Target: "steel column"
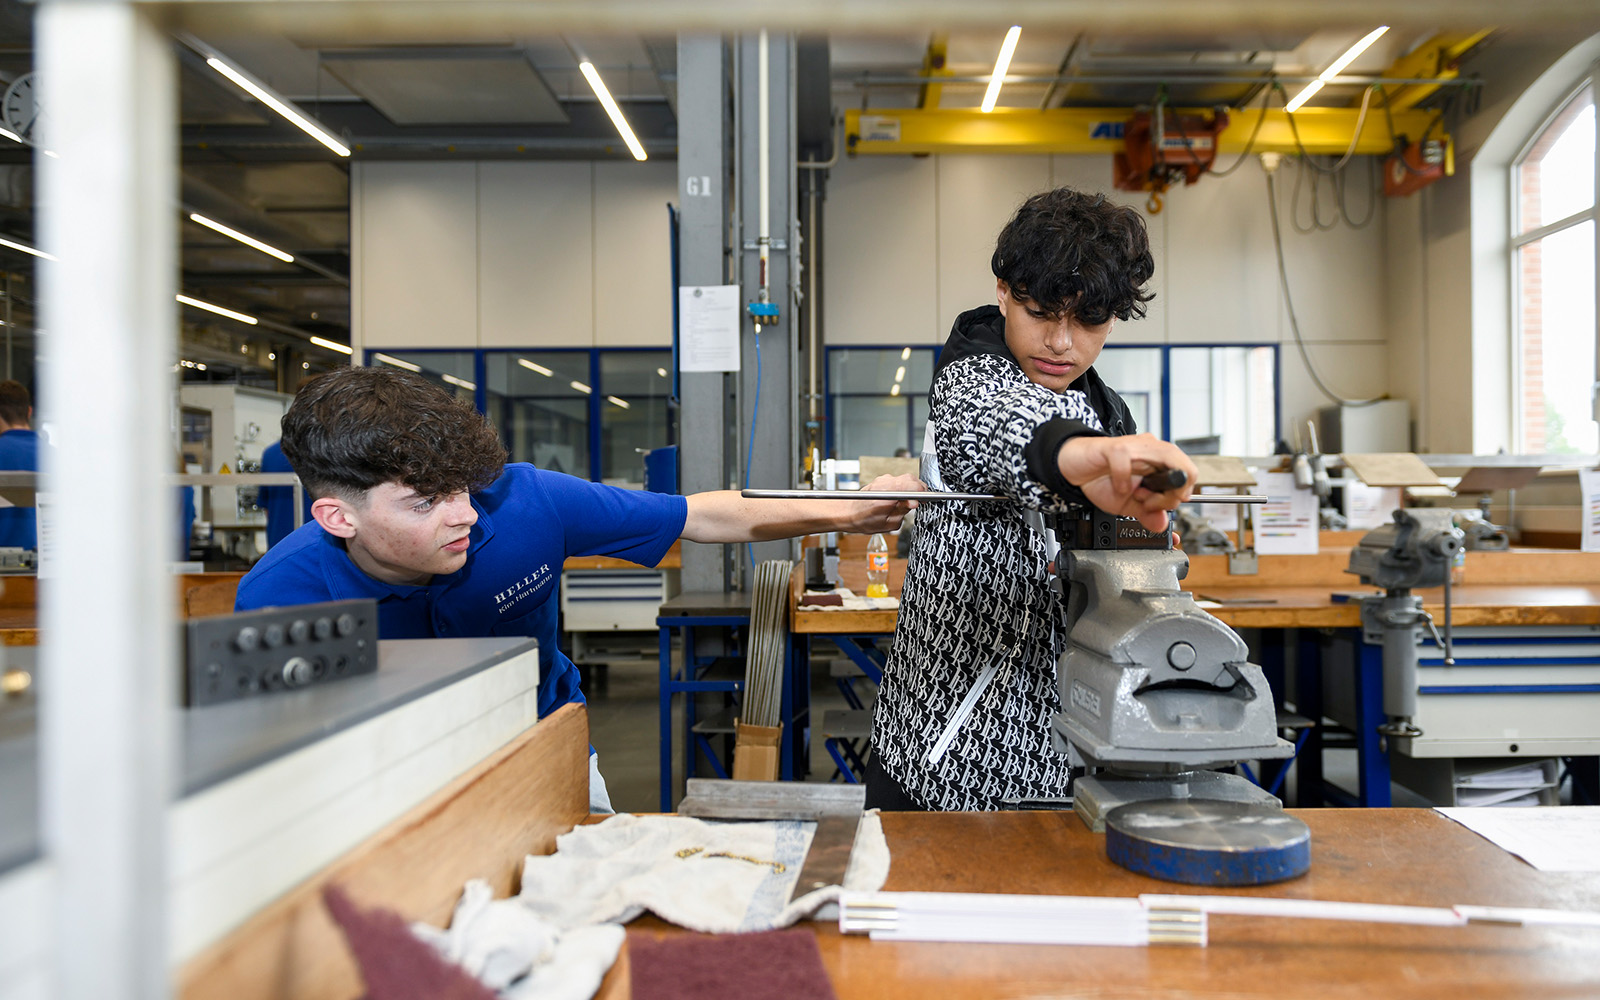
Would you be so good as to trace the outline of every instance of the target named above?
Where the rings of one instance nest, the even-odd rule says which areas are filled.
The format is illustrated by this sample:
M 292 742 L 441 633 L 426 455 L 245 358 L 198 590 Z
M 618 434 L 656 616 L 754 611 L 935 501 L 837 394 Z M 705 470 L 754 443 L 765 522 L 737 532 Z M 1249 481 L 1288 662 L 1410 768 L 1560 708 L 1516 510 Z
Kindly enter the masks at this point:
M 684 286 L 722 285 L 729 282 L 728 252 L 730 189 L 730 96 L 727 46 L 718 35 L 680 35 L 677 68 L 679 139 L 678 164 L 680 208 L 679 277 Z M 728 374 L 691 372 L 680 375 L 680 491 L 685 494 L 729 488 L 733 481 L 730 424 L 734 423 Z M 682 584 L 684 592 L 722 592 L 729 589 L 731 547 L 686 542 L 682 548 Z

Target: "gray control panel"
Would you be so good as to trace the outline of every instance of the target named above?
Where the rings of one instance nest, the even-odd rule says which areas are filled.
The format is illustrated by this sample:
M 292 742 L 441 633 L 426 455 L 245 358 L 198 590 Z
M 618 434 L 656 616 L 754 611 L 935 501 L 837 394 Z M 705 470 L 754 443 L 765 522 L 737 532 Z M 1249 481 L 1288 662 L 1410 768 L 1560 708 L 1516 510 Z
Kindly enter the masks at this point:
M 185 705 L 204 705 L 277 691 L 293 689 L 377 670 L 378 621 L 376 600 L 362 599 L 266 609 L 186 621 Z

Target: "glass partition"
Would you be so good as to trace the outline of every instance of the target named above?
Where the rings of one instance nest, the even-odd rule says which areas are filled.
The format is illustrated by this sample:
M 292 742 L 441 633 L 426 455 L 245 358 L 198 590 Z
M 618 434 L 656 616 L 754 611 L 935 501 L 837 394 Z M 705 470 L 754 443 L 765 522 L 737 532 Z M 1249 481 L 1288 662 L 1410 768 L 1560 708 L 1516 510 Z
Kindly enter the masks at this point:
M 912 454 L 920 453 L 927 414 L 927 399 L 938 349 L 934 347 L 852 348 L 828 349 L 827 390 L 827 410 L 830 424 L 827 436 L 833 458 L 854 459 L 863 456 L 892 456 L 902 448 Z
M 1215 438 L 1215 453 L 1226 455 L 1270 455 L 1275 449 L 1277 430 L 1277 347 L 1266 345 L 1173 347 L 1169 349 L 1170 440 L 1178 441 Z
M 671 351 L 646 351 L 604 351 L 599 356 L 599 384 L 605 395 L 597 400 L 600 416 L 600 480 L 642 489 L 644 479 L 644 453 L 671 443 L 669 400 L 671 389 Z
M 492 352 L 485 359 L 486 382 L 485 413 L 502 437 L 513 461 L 530 462 L 542 468 L 591 479 L 590 436 L 590 400 L 593 392 L 589 350 L 554 351 Z

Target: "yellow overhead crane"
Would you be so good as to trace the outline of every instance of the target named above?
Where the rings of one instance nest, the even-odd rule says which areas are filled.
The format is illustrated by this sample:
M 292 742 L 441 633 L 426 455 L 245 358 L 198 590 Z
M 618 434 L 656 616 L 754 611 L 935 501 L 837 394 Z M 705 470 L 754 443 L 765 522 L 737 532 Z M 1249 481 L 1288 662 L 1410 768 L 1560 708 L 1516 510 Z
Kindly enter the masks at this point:
M 1267 106 L 1269 93 L 1258 108 L 1233 109 L 1172 107 L 1156 101 L 1159 140 L 1153 136 L 1150 110 L 1121 107 L 977 110 L 939 108 L 940 92 L 951 74 L 946 64 L 947 38 L 935 35 L 925 53 L 918 108 L 845 111 L 845 148 L 851 155 L 959 153 L 1066 154 L 1107 153 L 1145 163 L 1156 146 L 1155 161 L 1179 169 L 1192 160 L 1187 179 L 1192 184 L 1220 154 L 1251 152 L 1340 155 L 1348 153 L 1390 156 L 1386 190 L 1402 195 L 1453 171 L 1453 146 L 1438 110 L 1418 110 L 1416 105 L 1459 76 L 1458 60 L 1493 33 L 1491 28 L 1478 31 L 1439 34 L 1411 50 L 1376 79 L 1393 83 L 1355 99 L 1350 107 L 1303 107 L 1293 113 Z M 1144 187 L 1159 193 L 1166 185 L 1158 168 Z

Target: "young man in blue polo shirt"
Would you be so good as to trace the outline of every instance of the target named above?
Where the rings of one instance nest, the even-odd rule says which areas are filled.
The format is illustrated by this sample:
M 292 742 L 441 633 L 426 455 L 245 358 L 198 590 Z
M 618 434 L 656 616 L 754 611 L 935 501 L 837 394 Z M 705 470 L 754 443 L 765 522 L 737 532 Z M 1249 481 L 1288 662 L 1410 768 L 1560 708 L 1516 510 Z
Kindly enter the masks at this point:
M 37 471 L 39 467 L 39 437 L 31 427 L 32 407 L 30 393 L 20 382 L 9 380 L 0 381 L 0 471 Z M 17 547 L 29 550 L 37 550 L 36 510 L 32 507 L 8 507 L 0 510 L 0 547 Z
M 239 584 L 236 610 L 365 597 L 377 598 L 382 638 L 528 635 L 540 640 L 542 666 L 538 708 L 541 718 L 567 702 L 583 702 L 576 667 L 558 650 L 558 579 L 567 556 L 606 555 L 653 567 L 678 537 L 698 542 L 735 543 L 830 531 L 893 531 L 913 504 L 891 501 L 752 501 L 731 490 L 680 496 L 619 489 L 518 463 L 508 465 L 497 433 L 478 412 L 420 376 L 390 369 L 346 368 L 318 377 L 303 386 L 282 422 L 282 448 L 312 500 L 310 521 L 271 549 Z M 610 811 L 605 785 L 591 754 L 591 808 Z M 892 489 L 920 489 L 916 479 L 902 477 L 873 484 Z

